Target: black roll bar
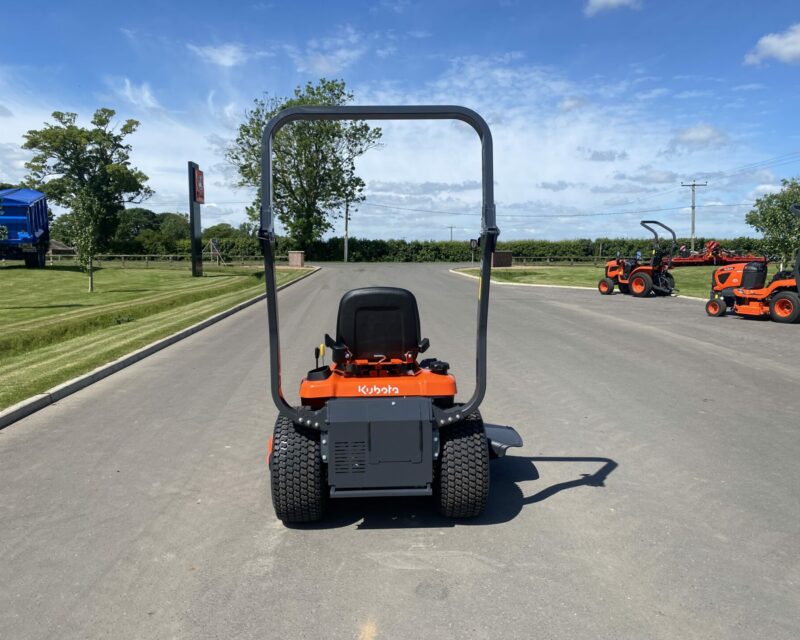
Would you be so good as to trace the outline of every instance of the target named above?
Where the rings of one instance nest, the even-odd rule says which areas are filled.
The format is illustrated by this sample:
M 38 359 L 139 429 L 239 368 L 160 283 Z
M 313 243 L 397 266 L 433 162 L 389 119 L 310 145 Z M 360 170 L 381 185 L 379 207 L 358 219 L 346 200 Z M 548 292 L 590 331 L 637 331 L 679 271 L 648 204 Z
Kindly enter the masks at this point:
M 651 232 L 654 236 L 653 246 L 654 250 L 659 248 L 659 236 L 657 232 L 651 225 L 655 225 L 659 226 L 671 234 L 671 242 L 667 269 L 671 267 L 676 243 L 677 239 L 674 230 L 659 221 L 653 220 L 640 221 L 640 224 Z M 651 256 L 651 267 L 653 264 L 654 256 Z
M 271 392 L 274 403 L 280 413 L 296 423 L 317 429 L 323 428 L 327 417 L 325 408 L 316 411 L 289 405 L 282 392 L 278 308 L 275 272 L 275 243 L 273 203 L 272 146 L 275 134 L 285 125 L 298 120 L 428 120 L 435 119 L 458 120 L 469 124 L 479 136 L 482 148 L 482 197 L 480 245 L 481 255 L 476 353 L 476 385 L 473 394 L 465 404 L 448 409 L 433 408 L 439 426 L 457 421 L 477 409 L 484 398 L 486 386 L 488 309 L 491 261 L 499 231 L 496 226 L 494 196 L 492 136 L 488 125 L 480 115 L 464 106 L 316 106 L 294 107 L 281 111 L 266 124 L 262 133 L 261 186 L 262 199 L 259 234 L 264 254 L 270 352 Z
M 795 257 L 794 276 L 799 287 L 800 285 L 800 249 L 799 247 Z M 794 203 L 789 208 L 791 213 L 800 218 L 800 204 Z

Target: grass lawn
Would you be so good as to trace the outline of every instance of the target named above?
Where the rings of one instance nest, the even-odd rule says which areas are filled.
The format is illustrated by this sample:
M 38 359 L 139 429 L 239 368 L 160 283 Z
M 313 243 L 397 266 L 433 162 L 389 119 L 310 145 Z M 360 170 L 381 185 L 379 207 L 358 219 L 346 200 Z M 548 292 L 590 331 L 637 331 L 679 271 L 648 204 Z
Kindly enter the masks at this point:
M 604 267 L 584 266 L 548 266 L 546 267 L 528 267 L 498 268 L 492 270 L 492 281 L 506 282 L 595 287 L 604 274 Z M 708 298 L 711 282 L 711 275 L 715 267 L 684 267 L 671 270 L 676 282 L 676 286 L 679 294 L 704 298 Z M 478 269 L 461 269 L 461 271 L 478 276 Z
M 87 293 L 88 277 L 73 267 L 50 267 L 43 269 L 1 267 L 0 275 L 0 409 L 4 408 L 108 362 L 257 295 L 264 290 L 263 272 L 252 268 L 227 268 L 206 273 L 202 278 L 192 278 L 188 270 L 104 268 L 95 273 L 95 293 Z M 279 286 L 307 272 L 303 269 L 279 269 L 277 276 Z

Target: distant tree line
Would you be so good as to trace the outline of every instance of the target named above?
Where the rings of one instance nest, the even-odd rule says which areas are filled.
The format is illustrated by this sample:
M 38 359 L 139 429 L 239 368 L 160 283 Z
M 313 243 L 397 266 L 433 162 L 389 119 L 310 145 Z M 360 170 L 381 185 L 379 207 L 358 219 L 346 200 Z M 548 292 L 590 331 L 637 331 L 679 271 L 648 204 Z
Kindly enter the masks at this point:
M 123 210 L 119 215 L 119 223 L 106 252 L 118 254 L 186 255 L 190 254 L 190 229 L 187 215 L 173 212 L 157 213 L 145 208 L 137 207 Z M 474 257 L 467 241 L 417 241 L 350 238 L 349 243 L 350 260 L 360 262 L 468 262 Z M 544 240 L 511 240 L 498 242 L 498 250 L 511 252 L 516 257 L 540 258 L 551 257 L 558 258 L 614 256 L 618 250 L 622 255 L 630 256 L 641 250 L 646 256 L 652 245 L 650 239 L 598 238 L 554 241 Z M 204 248 L 212 239 L 224 259 L 261 256 L 261 243 L 255 236 L 255 226 L 248 222 L 235 227 L 225 222 L 203 229 L 202 238 Z M 342 260 L 344 239 L 340 236 L 311 242 L 306 247 L 306 259 L 321 261 L 338 261 Z M 758 253 L 765 249 L 765 240 L 740 237 L 720 241 L 725 249 Z M 69 216 L 67 212 L 56 219 L 51 230 L 52 237 L 71 245 Z M 279 237 L 277 244 L 278 253 L 283 254 L 297 246 L 290 237 Z M 689 238 L 678 239 L 678 246 L 689 243 Z M 699 247 L 711 238 L 697 238 Z

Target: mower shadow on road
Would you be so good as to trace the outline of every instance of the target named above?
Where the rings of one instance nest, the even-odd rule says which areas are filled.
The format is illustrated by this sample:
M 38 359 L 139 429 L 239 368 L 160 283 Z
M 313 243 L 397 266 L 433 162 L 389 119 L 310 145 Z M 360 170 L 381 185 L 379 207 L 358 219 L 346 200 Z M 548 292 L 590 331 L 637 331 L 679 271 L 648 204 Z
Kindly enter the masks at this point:
M 437 513 L 432 499 L 419 498 L 363 499 L 331 500 L 324 520 L 310 525 L 291 525 L 294 529 L 331 529 L 351 526 L 357 523 L 357 529 L 430 528 L 453 527 L 457 525 L 470 526 L 493 525 L 511 521 L 527 506 L 543 501 L 565 490 L 581 487 L 604 487 L 606 478 L 619 466 L 613 459 L 599 457 L 527 457 L 510 455 L 492 462 L 490 494 L 485 512 L 478 518 L 459 520 L 444 518 Z M 597 463 L 602 464 L 601 468 L 590 474 L 583 473 L 576 479 L 553 484 L 526 498 L 517 483 L 539 480 L 540 476 L 536 463 L 566 463 L 570 464 Z

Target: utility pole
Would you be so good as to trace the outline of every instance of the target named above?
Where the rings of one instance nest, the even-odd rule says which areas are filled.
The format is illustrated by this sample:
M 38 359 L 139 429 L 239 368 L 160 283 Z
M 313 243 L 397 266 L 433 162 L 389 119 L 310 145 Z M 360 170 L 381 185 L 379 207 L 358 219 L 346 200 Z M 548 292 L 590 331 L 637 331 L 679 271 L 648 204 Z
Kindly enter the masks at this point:
M 344 244 L 344 262 L 347 263 L 348 261 L 348 234 L 349 212 L 349 201 L 345 201 L 345 211 Z
M 696 187 L 704 187 L 708 185 L 707 181 L 703 183 L 698 183 L 693 179 L 691 183 L 681 183 L 681 186 L 687 187 L 691 187 L 692 191 L 691 210 L 691 251 L 694 252 L 695 248 L 695 233 L 696 191 Z
M 447 227 L 450 229 L 450 241 L 453 241 L 453 229 L 456 227 L 452 226 Z

